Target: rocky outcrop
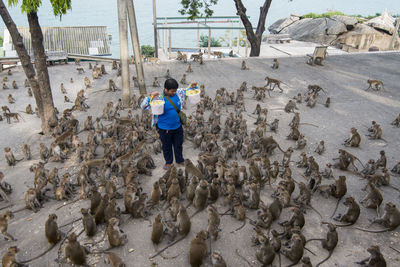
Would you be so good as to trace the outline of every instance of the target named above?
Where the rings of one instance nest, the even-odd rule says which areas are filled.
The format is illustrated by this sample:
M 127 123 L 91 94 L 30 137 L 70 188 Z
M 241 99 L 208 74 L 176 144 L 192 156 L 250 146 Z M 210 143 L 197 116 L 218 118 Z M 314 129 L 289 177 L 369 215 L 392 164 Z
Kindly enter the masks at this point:
M 287 34 L 294 40 L 318 43 L 326 45 L 335 45 L 348 51 L 362 51 L 374 46 L 380 50 L 387 50 L 391 35 L 394 31 L 394 19 L 386 11 L 382 16 L 376 17 L 361 24 L 357 18 L 353 17 L 335 15 L 330 18 L 315 18 L 317 19 L 308 18 L 298 19 L 298 16 L 292 16 L 288 18 L 278 20 L 268 28 L 272 34 Z M 399 45 L 397 41 L 394 48 L 399 50 Z
M 346 16 L 340 15 L 335 15 L 331 17 L 334 20 L 339 21 L 346 25 L 347 30 L 352 30 L 354 27 L 358 22 L 357 18 L 353 17 Z
M 395 19 L 386 12 L 385 11 L 382 15 L 371 19 L 366 22 L 366 24 L 376 29 L 385 31 L 390 34 L 394 34 L 393 33 L 395 29 L 394 25 Z
M 268 28 L 269 32 L 273 34 L 279 34 L 282 30 L 283 29 L 289 26 L 295 22 L 300 20 L 300 17 L 298 16 L 292 15 L 288 18 L 284 18 L 279 20 L 274 23 L 269 27 Z

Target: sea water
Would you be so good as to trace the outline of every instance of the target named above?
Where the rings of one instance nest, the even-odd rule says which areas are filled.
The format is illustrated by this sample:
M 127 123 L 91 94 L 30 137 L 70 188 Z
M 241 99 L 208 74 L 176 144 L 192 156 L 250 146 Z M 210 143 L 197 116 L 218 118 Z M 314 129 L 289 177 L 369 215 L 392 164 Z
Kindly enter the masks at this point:
M 72 0 L 72 9 L 65 15 L 61 18 L 53 15 L 52 7 L 49 0 L 42 0 L 43 3 L 39 10 L 39 21 L 42 26 L 107 26 L 107 32 L 112 35 L 111 49 L 113 56 L 119 57 L 119 46 L 117 4 L 117 0 Z M 310 12 L 321 13 L 332 10 L 336 11 L 340 11 L 347 14 L 359 14 L 364 16 L 373 15 L 384 12 L 386 10 L 394 14 L 400 14 L 400 0 L 352 0 L 354 1 L 343 0 L 273 0 L 269 10 L 266 21 L 266 28 L 278 19 L 287 17 L 291 14 L 305 14 Z M 153 17 L 152 0 L 134 0 L 137 21 L 138 27 L 140 44 L 154 45 L 153 32 Z M 172 47 L 195 47 L 197 40 L 197 30 L 172 30 Z M 157 17 L 162 17 L 181 16 L 178 10 L 181 9 L 180 0 L 156 0 L 157 4 Z M 232 16 L 236 15 L 236 8 L 233 0 L 219 0 L 219 3 L 213 7 L 215 16 Z M 264 2 L 264 0 L 243 0 L 247 13 L 254 27 L 257 27 L 259 12 L 259 8 Z M 21 13 L 19 6 L 8 9 L 17 26 L 28 26 L 26 15 Z M 214 30 L 211 35 L 217 38 L 224 35 L 230 36 L 229 30 Z M 0 35 L 3 35 L 5 25 L 0 19 Z M 238 37 L 238 30 L 232 32 L 233 37 Z M 199 32 L 208 35 L 208 30 Z M 223 24 L 213 24 L 216 26 L 222 26 Z M 163 35 L 160 30 L 160 34 L 161 40 Z M 229 27 L 231 24 L 224 24 Z M 267 34 L 268 30 L 264 32 Z

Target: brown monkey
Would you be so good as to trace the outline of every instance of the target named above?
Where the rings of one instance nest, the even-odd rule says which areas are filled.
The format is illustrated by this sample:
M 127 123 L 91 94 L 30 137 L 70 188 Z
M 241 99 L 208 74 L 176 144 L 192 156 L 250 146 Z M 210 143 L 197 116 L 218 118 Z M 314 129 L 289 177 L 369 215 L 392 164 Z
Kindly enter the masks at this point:
M 197 212 L 195 214 L 199 211 L 203 210 L 206 207 L 208 198 L 209 191 L 208 188 L 208 183 L 204 180 L 202 179 L 197 187 L 195 191 L 195 195 L 193 201 L 194 206 L 197 210 Z
M 29 97 L 32 97 L 33 96 L 32 89 L 30 88 L 28 88 L 27 91 Z
M 214 251 L 211 255 L 211 262 L 212 260 L 213 267 L 227 267 L 227 265 L 220 252 L 218 251 Z
M 9 94 L 8 97 L 8 103 L 12 104 L 15 103 L 16 100 L 13 98 L 12 94 Z
M 269 89 L 267 90 L 272 91 L 273 91 L 276 86 L 279 88 L 281 93 L 283 92 L 282 88 L 280 87 L 281 81 L 277 80 L 278 79 L 271 78 L 267 76 L 265 79 L 267 82 L 268 83 L 264 86 L 267 88 L 269 84 Z M 294 103 L 293 100 L 292 102 Z M 273 84 L 273 88 L 272 86 Z
M 397 127 L 400 127 L 400 112 L 399 115 L 395 118 L 393 122 L 391 122 L 391 125 L 393 125 Z
M 188 68 L 187 68 L 186 72 L 189 73 L 193 72 L 191 64 L 188 64 Z
M 65 248 L 65 257 L 69 259 L 73 264 L 80 265 L 86 265 L 86 253 L 87 253 L 86 249 L 82 246 L 80 244 L 77 240 L 77 237 L 75 233 L 71 233 L 67 238 L 68 242 Z
M 111 91 L 115 92 L 118 88 L 117 87 L 115 83 L 112 79 L 109 79 L 109 86 L 108 90 Z
M 163 225 L 161 221 L 162 219 L 161 214 L 157 214 L 155 218 L 154 222 L 152 226 L 152 230 L 151 239 L 153 243 L 154 249 L 154 251 L 157 251 L 158 244 L 160 243 L 163 236 Z
M 382 254 L 381 254 L 379 246 L 373 245 L 372 246 L 367 249 L 367 250 L 370 254 L 370 257 L 366 259 L 356 263 L 360 265 L 374 267 L 386 267 L 386 262 Z
M 304 251 L 303 241 L 302 240 L 300 236 L 296 234 L 293 234 L 291 238 L 290 246 L 288 247 L 284 247 L 281 251 L 282 254 L 286 256 L 289 260 L 293 262 L 293 264 L 292 264 L 287 267 L 296 265 L 301 259 L 303 255 Z
M 84 84 L 86 89 L 90 88 L 91 86 L 91 82 L 89 78 L 87 77 L 85 77 L 84 80 Z
M 369 86 L 366 90 L 366 91 L 370 89 L 371 88 L 373 89 L 371 90 L 379 91 L 381 89 L 385 89 L 384 86 L 383 82 L 379 80 L 374 80 L 368 79 L 367 82 L 369 85 Z
M 322 155 L 324 153 L 325 149 L 325 145 L 323 140 L 321 140 L 319 144 L 315 150 L 315 152 L 319 154 L 320 155 Z
M 203 178 L 203 174 L 201 173 L 199 169 L 194 166 L 190 159 L 185 159 L 184 163 L 185 167 L 185 175 L 186 179 L 188 179 L 190 174 L 198 178 L 198 179 L 202 179 Z
M 11 211 L 7 210 L 0 214 L 0 231 L 4 238 L 7 240 L 17 241 L 13 236 L 8 233 L 7 232 L 8 227 L 8 223 L 13 217 L 14 219 L 14 215 Z
M 378 214 L 378 210 L 383 200 L 383 197 L 380 191 L 376 188 L 374 184 L 370 182 L 368 182 L 367 186 L 366 184 L 366 189 L 368 192 L 368 194 L 359 202 L 362 204 L 367 208 L 373 208 L 377 210 L 377 214 Z
M 142 193 L 139 197 L 139 199 L 132 202 L 131 208 L 131 212 L 130 212 L 133 218 L 145 218 L 145 209 L 146 205 L 147 193 Z
M 344 224 L 336 225 L 337 227 L 348 226 L 353 225 L 357 220 L 360 214 L 360 208 L 356 201 L 355 201 L 353 197 L 348 197 L 344 200 L 346 201 L 343 204 L 348 207 L 347 208 L 346 213 L 342 215 L 340 214 L 339 213 L 337 217 L 333 218 L 334 220 L 347 223 L 348 224 Z
M 385 206 L 385 211 L 384 215 L 380 218 L 373 220 L 373 223 L 377 223 L 382 225 L 387 228 L 386 229 L 374 231 L 375 230 L 371 230 L 359 228 L 356 227 L 356 229 L 361 230 L 366 232 L 377 233 L 385 232 L 395 230 L 400 224 L 400 212 L 397 208 L 396 205 L 391 202 L 387 202 Z
M 248 70 L 250 69 L 246 66 L 246 62 L 243 60 L 241 64 L 241 70 Z
M 108 204 L 109 200 L 109 197 L 106 193 L 102 198 L 100 202 L 100 203 L 96 209 L 95 216 L 95 218 L 96 224 L 100 224 L 105 222 L 105 212 L 104 214 L 105 209 Z
M 309 257 L 308 256 L 304 256 L 301 261 L 303 263 L 302 267 L 313 267 L 312 263 L 311 262 Z
M 23 144 L 22 149 L 22 153 L 23 153 L 25 158 L 28 160 L 32 159 L 31 158 L 31 153 L 30 146 L 27 144 Z
M 153 86 L 154 87 L 160 87 L 161 86 L 159 82 L 157 77 L 154 77 Z
M 98 207 L 100 203 L 102 198 L 100 193 L 98 191 L 96 187 L 92 187 L 91 191 L 90 202 L 90 214 L 94 215 L 95 214 Z
M 189 233 L 191 228 L 191 224 L 190 217 L 188 216 L 186 208 L 182 205 L 180 205 L 179 211 L 177 217 L 177 222 L 179 234 L 183 236 L 184 237 Z
M 94 217 L 88 212 L 88 209 L 82 208 L 81 211 L 82 215 L 82 219 L 83 227 L 87 236 L 90 237 L 95 235 L 97 231 L 97 225 L 96 225 Z
M 31 104 L 28 104 L 25 109 L 25 113 L 31 115 L 35 114 L 34 113 L 32 109 L 32 108 Z
M 186 78 L 186 74 L 183 74 L 182 79 L 181 77 L 180 83 L 185 85 L 186 84 L 187 84 Z
M 19 160 L 15 159 L 15 158 L 11 150 L 11 148 L 7 147 L 4 148 L 4 149 L 6 161 L 7 161 L 8 166 L 15 166 L 16 164 L 16 162 L 23 160 L 21 159 L 17 159 Z
M 345 140 L 344 143 L 345 146 L 358 147 L 359 147 L 361 141 L 361 137 L 359 133 L 358 134 L 356 127 L 355 129 L 354 127 L 350 129 L 351 137 Z
M 273 69 L 278 69 L 279 67 L 279 62 L 276 58 L 274 59 L 273 60 L 273 65 L 270 67 Z
M 207 228 L 206 230 L 208 237 L 213 236 L 215 241 L 217 239 L 219 230 L 220 221 L 220 217 L 218 211 L 216 207 L 212 205 L 210 205 L 207 207 L 208 215 L 209 215 Z
M 173 178 L 172 181 L 172 182 L 168 190 L 168 193 L 167 200 L 169 204 L 172 198 L 173 197 L 177 197 L 175 198 L 179 199 L 181 195 L 181 190 L 179 184 L 179 182 L 177 178 Z M 168 184 L 167 185 L 168 187 Z
M 121 234 L 122 231 L 119 229 L 118 224 L 119 226 L 119 221 L 117 218 L 113 217 L 114 218 L 109 219 L 106 231 L 108 237 L 109 243 L 112 248 L 121 246 L 127 243 L 127 238 L 126 234 Z
M 386 157 L 385 152 L 386 151 L 382 150 L 380 152 L 380 157 L 377 161 L 376 159 L 376 166 L 379 167 L 386 168 L 387 161 Z
M 2 266 L 5 267 L 14 267 L 25 266 L 25 265 L 18 263 L 15 257 L 18 252 L 20 251 L 18 247 L 16 246 L 10 246 L 2 259 Z
M 62 94 L 67 94 L 67 92 L 65 88 L 63 83 L 60 84 L 60 89 Z
M 161 199 L 162 191 L 159 185 L 159 183 L 157 180 L 153 185 L 153 187 L 151 195 L 152 206 L 159 205 L 160 199 Z
M 189 261 L 191 266 L 193 267 L 197 267 L 201 266 L 203 262 L 203 258 L 204 258 L 207 252 L 207 245 L 205 241 L 206 241 L 207 237 L 206 233 L 203 231 L 199 231 L 196 236 L 191 242 L 189 252 Z
M 40 148 L 39 152 L 40 156 L 40 159 L 46 162 L 47 162 L 50 156 L 50 151 L 46 146 L 44 143 L 40 143 Z
M 275 252 L 274 248 L 270 243 L 268 238 L 266 238 L 265 237 L 264 242 L 261 246 L 256 252 L 256 257 L 258 261 L 262 263 L 263 266 L 271 265 L 275 257 Z
M 111 264 L 112 266 L 113 267 L 124 267 L 126 266 L 124 262 L 123 262 L 121 258 L 114 253 L 110 252 L 107 252 L 107 256 L 105 257 L 104 262 L 107 264 Z
M 45 224 L 45 234 L 47 239 L 50 244 L 54 245 L 60 241 L 62 237 L 61 233 L 58 229 L 58 226 L 56 220 L 57 220 L 57 216 L 54 214 L 49 214 L 48 218 Z
M 12 85 L 13 89 L 18 89 L 18 86 L 15 80 L 12 82 Z
M 329 108 L 331 102 L 331 98 L 329 97 L 327 97 L 325 105 L 326 108 Z

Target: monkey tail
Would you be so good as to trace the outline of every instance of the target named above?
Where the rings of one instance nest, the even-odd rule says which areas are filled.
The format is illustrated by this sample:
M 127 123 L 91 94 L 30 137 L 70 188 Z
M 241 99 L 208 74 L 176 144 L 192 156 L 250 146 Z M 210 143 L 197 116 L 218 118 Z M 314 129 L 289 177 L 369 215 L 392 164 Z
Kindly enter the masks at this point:
M 53 244 L 52 243 L 51 247 L 50 247 L 39 255 L 34 257 L 34 258 L 27 260 L 19 262 L 23 264 L 28 263 L 39 258 L 43 256 L 55 247 L 57 243 Z
M 393 229 L 388 228 L 380 230 L 372 230 L 356 227 L 355 228 L 355 229 L 366 232 L 373 233 L 381 233 L 386 232 L 391 230 Z
M 313 126 L 319 128 L 319 127 L 320 126 L 309 123 L 299 123 L 299 125 L 306 125 Z
M 312 209 L 320 216 L 320 217 L 322 221 L 323 217 L 321 213 L 311 205 L 308 206 Z
M 74 203 L 80 200 L 80 198 L 78 198 L 74 200 L 66 203 L 56 208 L 56 210 L 62 209 L 61 208 Z
M 159 255 L 163 252 L 170 247 L 174 245 L 185 238 L 187 236 L 182 236 L 182 237 L 176 240 L 162 249 L 160 250 L 156 253 L 149 257 L 149 259 L 150 259 L 154 258 Z
M 234 233 L 242 229 L 246 224 L 246 219 L 245 217 L 243 224 L 238 228 L 230 232 L 230 233 Z
M 317 238 L 313 238 L 313 239 L 306 240 L 306 244 L 307 243 L 311 241 L 321 241 L 326 239 Z
M 333 250 L 331 250 L 330 252 L 329 250 L 329 255 L 323 260 L 316 265 L 316 267 L 320 266 L 320 265 L 328 260 L 331 256 L 333 252 Z
M 253 267 L 253 266 L 245 257 L 240 254 L 238 249 L 235 250 L 235 251 L 238 256 L 243 260 L 251 267 Z
M 338 208 L 340 201 L 342 198 L 339 198 L 337 201 L 336 206 L 333 213 L 332 214 L 330 218 L 332 218 L 335 214 Z
M 79 219 L 76 219 L 70 222 L 60 226 L 58 227 L 61 228 L 67 226 L 76 222 L 82 220 L 82 218 L 77 218 Z

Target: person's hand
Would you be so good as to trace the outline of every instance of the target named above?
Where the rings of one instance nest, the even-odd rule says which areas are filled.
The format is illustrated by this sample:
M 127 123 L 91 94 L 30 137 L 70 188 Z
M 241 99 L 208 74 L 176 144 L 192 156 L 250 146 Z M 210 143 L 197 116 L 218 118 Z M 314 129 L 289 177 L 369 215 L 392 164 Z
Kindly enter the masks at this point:
M 156 97 L 160 95 L 160 92 L 156 91 L 157 92 L 152 92 L 151 95 L 152 98 Z

